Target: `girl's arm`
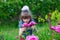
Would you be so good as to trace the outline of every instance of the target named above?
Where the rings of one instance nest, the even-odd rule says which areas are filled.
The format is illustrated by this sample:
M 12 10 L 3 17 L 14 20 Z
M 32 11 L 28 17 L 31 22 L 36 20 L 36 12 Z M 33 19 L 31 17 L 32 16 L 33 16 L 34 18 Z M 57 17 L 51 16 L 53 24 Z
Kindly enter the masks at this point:
M 23 23 L 23 21 L 21 19 L 19 22 L 19 36 L 23 35 L 21 34 L 26 30 L 25 26 L 24 28 L 22 27 Z
M 19 28 L 22 28 L 22 25 L 23 23 L 21 19 L 19 22 L 19 26 L 18 24 Z
M 38 31 L 36 27 L 36 25 L 32 25 L 34 26 L 30 27 L 38 33 Z M 35 22 L 33 18 L 30 20 Z
M 34 24 L 31 28 L 38 33 L 38 31 L 35 25 Z
M 31 28 L 34 30 L 35 29 L 35 25 L 34 24 Z

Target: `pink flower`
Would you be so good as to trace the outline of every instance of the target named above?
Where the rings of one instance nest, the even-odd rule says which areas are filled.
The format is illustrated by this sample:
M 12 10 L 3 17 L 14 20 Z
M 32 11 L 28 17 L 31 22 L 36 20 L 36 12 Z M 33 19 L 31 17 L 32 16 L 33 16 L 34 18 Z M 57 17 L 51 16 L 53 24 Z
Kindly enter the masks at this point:
M 56 30 L 59 34 L 60 32 L 60 25 L 56 26 L 55 32 Z
M 17 35 L 16 38 L 19 38 Z
M 52 26 L 50 27 L 52 31 L 53 30 L 57 32 L 60 33 L 60 25 L 59 25 L 55 26 L 56 27 Z
M 29 25 L 26 23 L 25 23 L 21 26 L 26 27 Z
M 28 36 L 27 35 L 26 40 L 36 40 L 40 39 L 36 36 L 32 35 Z
M 31 26 L 36 24 L 36 22 L 32 21 L 28 24 Z
M 53 30 L 55 30 L 55 27 L 51 25 L 50 29 Z

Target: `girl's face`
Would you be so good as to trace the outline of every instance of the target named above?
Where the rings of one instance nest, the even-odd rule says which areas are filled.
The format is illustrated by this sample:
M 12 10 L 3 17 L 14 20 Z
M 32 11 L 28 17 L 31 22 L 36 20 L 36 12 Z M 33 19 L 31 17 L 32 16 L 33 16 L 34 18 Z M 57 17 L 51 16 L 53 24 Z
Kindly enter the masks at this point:
M 28 23 L 30 20 L 30 18 L 27 18 L 22 20 L 26 23 Z
M 21 20 L 22 18 L 23 22 L 28 23 L 29 23 L 29 22 L 31 18 L 31 14 L 26 12 L 23 12 L 21 15 Z

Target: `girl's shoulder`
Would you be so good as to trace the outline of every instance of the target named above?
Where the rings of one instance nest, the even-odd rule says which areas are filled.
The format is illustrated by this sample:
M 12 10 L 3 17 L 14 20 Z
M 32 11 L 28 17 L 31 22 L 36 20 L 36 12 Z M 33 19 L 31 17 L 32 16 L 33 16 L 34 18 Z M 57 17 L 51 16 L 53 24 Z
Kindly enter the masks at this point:
M 19 22 L 19 26 L 21 24 L 22 25 L 24 23 L 21 19 Z
M 33 18 L 29 21 L 30 24 L 31 21 L 35 22 Z
M 19 22 L 19 28 L 22 28 L 22 24 L 24 23 L 21 19 Z

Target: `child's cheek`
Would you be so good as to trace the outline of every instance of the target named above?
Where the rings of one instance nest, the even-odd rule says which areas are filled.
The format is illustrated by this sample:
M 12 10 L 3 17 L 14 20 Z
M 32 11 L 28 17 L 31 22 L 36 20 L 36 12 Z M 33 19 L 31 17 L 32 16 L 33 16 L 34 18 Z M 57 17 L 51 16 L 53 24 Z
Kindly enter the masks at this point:
M 30 21 L 30 19 L 26 19 L 29 21 Z
M 26 20 L 27 24 L 30 20 L 28 19 Z

